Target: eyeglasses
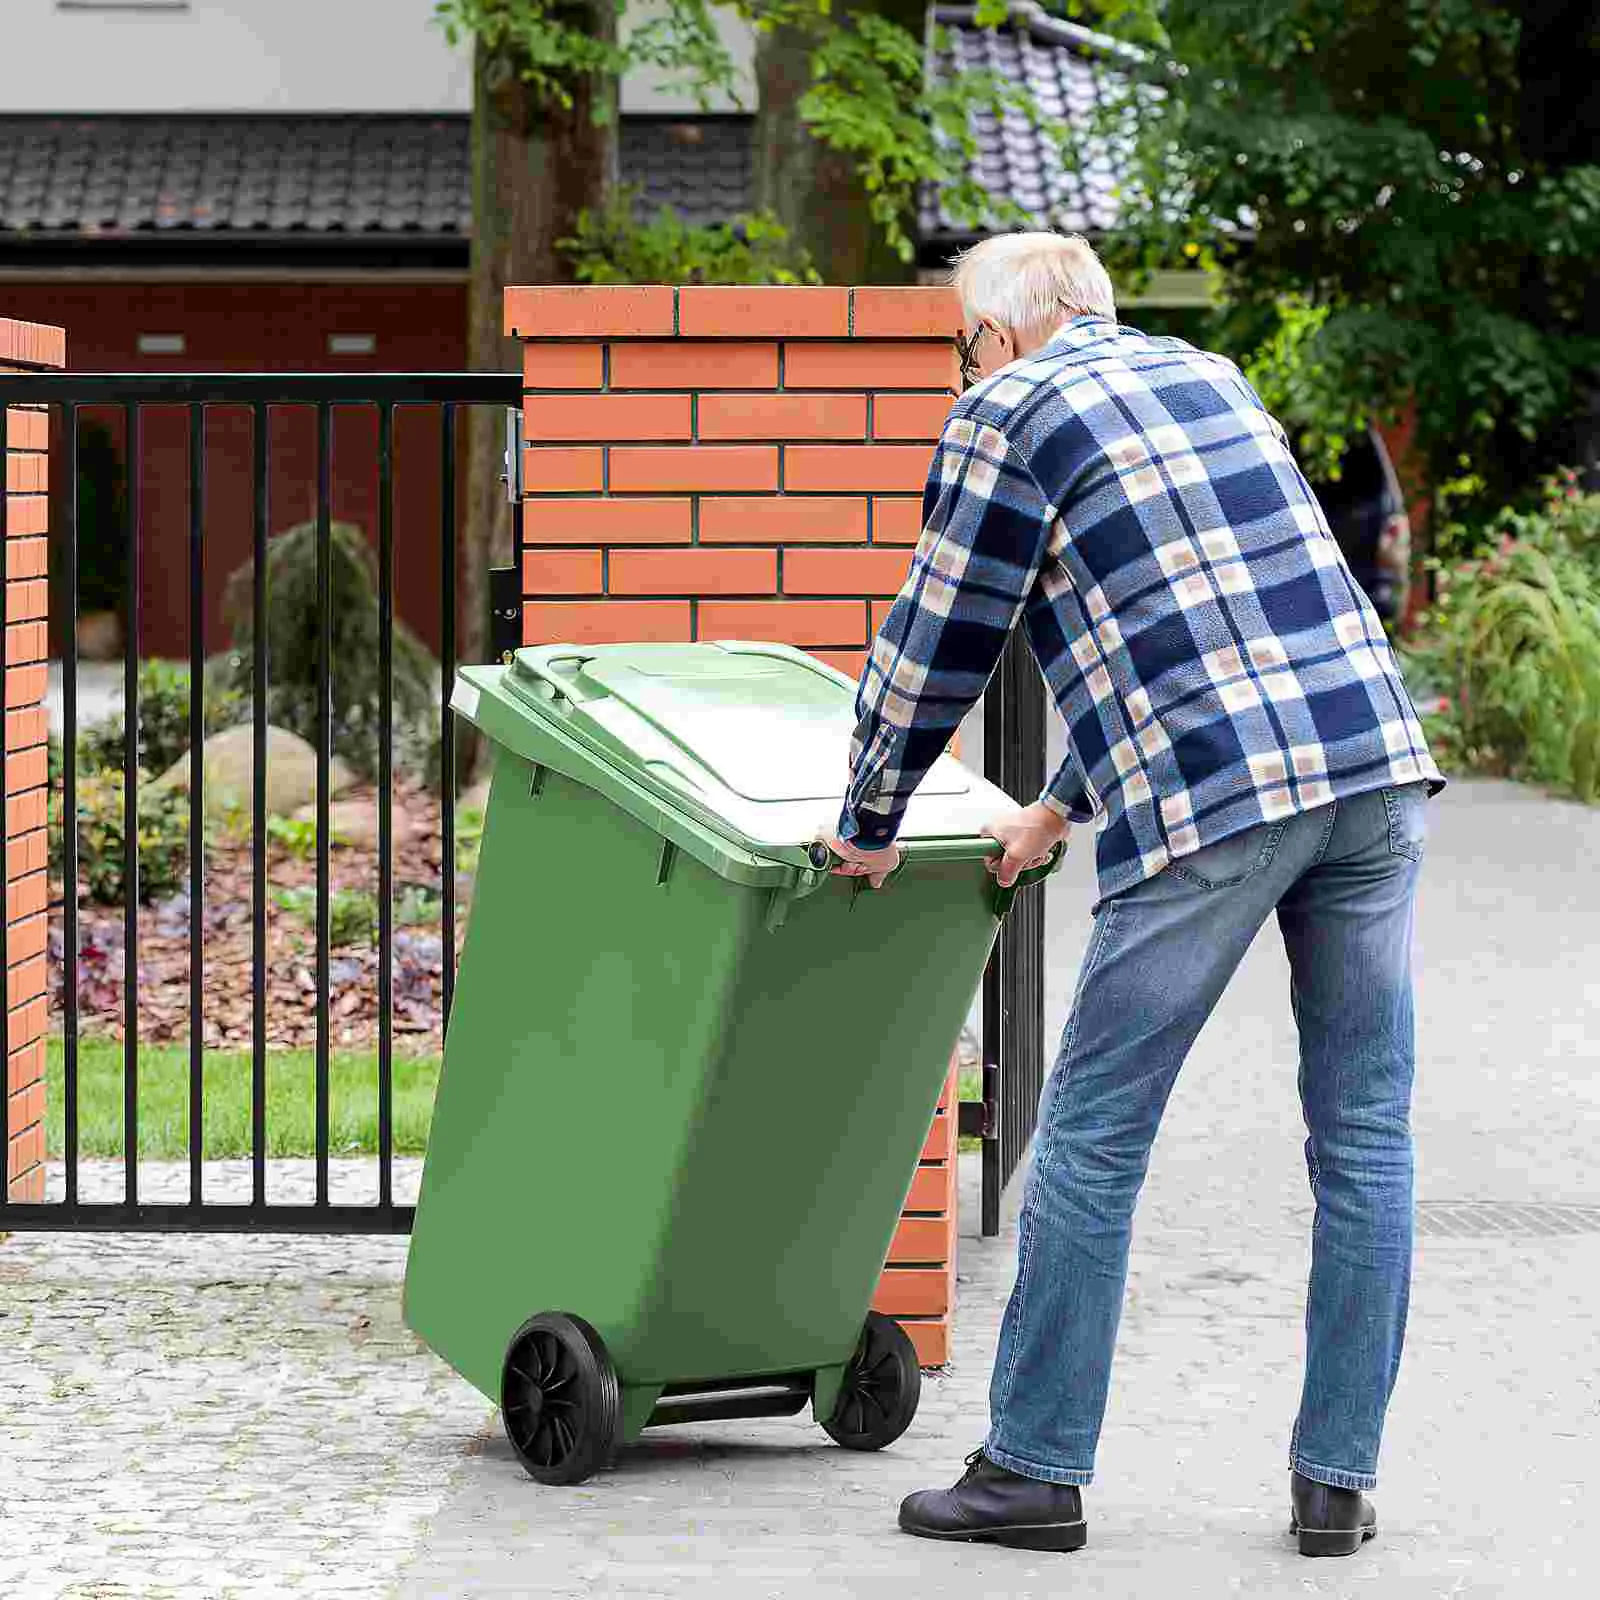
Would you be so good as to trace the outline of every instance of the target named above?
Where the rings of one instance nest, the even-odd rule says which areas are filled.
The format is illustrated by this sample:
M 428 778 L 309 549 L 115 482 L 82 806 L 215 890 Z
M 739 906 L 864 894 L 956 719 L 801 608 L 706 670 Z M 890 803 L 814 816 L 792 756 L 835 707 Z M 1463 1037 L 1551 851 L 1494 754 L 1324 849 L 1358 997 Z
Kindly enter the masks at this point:
M 985 333 L 989 331 L 986 324 L 980 323 L 977 328 L 970 337 L 958 336 L 956 340 L 956 346 L 960 367 L 960 372 L 963 388 L 970 387 L 977 377 L 976 358 L 977 348 Z

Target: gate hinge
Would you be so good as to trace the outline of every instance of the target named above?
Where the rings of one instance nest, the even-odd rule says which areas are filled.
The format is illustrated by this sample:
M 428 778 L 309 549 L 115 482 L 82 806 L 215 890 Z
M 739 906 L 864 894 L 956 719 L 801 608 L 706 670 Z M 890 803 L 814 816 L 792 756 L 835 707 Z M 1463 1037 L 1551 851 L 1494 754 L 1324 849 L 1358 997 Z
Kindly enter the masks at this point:
M 489 568 L 489 582 L 491 617 L 491 649 L 493 661 L 508 665 L 515 651 L 521 646 L 522 604 L 520 572 L 513 566 Z

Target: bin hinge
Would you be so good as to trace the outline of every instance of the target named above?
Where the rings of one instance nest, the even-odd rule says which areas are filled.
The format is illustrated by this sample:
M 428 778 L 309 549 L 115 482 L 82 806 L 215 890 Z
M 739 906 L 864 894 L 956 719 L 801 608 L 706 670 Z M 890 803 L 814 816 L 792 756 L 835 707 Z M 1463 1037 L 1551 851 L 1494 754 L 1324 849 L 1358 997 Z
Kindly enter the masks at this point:
M 958 1105 L 958 1134 L 962 1137 L 974 1137 L 987 1141 L 999 1140 L 998 1065 L 985 1062 L 982 1074 L 982 1098 L 977 1100 L 961 1100 Z

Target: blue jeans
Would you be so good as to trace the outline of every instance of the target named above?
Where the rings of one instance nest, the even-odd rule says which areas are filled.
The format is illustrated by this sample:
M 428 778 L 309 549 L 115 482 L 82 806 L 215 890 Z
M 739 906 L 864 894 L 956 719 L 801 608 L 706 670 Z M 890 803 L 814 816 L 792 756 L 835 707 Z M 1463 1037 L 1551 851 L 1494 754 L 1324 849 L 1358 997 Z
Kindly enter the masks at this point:
M 1059 1483 L 1091 1483 L 1125 1284 L 1132 1216 L 1162 1113 L 1188 1051 L 1263 922 L 1275 910 L 1291 966 L 1291 998 L 1300 1040 L 1299 1088 L 1307 1130 L 1306 1157 L 1315 1201 L 1303 1393 L 1290 1444 L 1291 1465 L 1309 1478 L 1352 1489 L 1374 1486 L 1382 1424 L 1403 1348 L 1412 1251 L 1413 1159 L 1409 1117 L 1413 1072 L 1413 1008 L 1409 966 L 1415 885 L 1424 837 L 1425 784 L 1369 792 L 1248 830 L 1198 851 L 1100 906 L 1058 1058 L 1042 1094 L 1036 1145 L 1021 1213 L 1018 1275 L 1004 1318 L 991 1388 L 990 1459 L 1018 1473 Z

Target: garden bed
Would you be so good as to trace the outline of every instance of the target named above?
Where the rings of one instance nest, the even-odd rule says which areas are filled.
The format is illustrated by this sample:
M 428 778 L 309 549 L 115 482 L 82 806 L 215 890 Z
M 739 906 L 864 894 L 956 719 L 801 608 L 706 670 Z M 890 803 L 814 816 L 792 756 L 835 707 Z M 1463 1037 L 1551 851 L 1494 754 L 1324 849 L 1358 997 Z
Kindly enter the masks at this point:
M 395 789 L 393 876 L 395 895 L 392 1018 L 397 1051 L 436 1052 L 441 1048 L 444 956 L 441 887 L 442 826 L 438 801 L 422 788 Z M 267 842 L 266 1030 L 269 1047 L 308 1049 L 316 1042 L 315 830 L 305 824 L 274 830 Z M 376 791 L 356 789 L 338 803 L 341 816 L 369 815 L 371 823 L 360 838 L 335 835 L 329 863 L 337 944 L 330 952 L 330 1043 L 339 1050 L 363 1049 L 377 1042 L 379 953 L 376 938 L 378 859 L 375 838 Z M 248 833 L 224 832 L 207 845 L 204 882 L 202 1036 L 208 1048 L 249 1048 L 253 1029 L 252 843 Z M 191 989 L 189 896 L 185 890 L 138 911 L 139 1036 L 143 1043 L 174 1043 L 188 1039 Z M 124 913 L 121 907 L 84 903 L 80 908 L 79 1007 L 81 1034 L 120 1037 L 124 1024 Z M 52 1021 L 61 1026 L 65 969 L 60 885 L 54 886 L 51 926 Z M 470 877 L 456 875 L 458 948 L 470 897 Z

